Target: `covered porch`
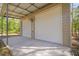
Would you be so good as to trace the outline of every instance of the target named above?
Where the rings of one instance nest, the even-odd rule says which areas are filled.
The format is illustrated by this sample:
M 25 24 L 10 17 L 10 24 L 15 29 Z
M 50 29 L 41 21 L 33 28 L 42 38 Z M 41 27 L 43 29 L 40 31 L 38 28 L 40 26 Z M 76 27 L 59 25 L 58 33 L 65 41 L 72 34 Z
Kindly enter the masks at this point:
M 7 25 L 6 36 L 4 39 L 2 35 L 1 38 L 3 39 L 0 39 L 1 40 L 10 48 L 14 56 L 29 56 L 27 55 L 32 56 L 67 56 L 71 55 L 70 51 L 71 45 L 71 39 L 70 24 L 70 4 L 66 3 L 65 4 L 59 3 L 51 3 L 53 4 L 47 3 L 24 3 L 26 4 L 22 3 L 16 3 L 18 4 L 12 3 L 14 4 L 0 4 L 2 5 L 1 9 L 1 13 L 0 13 L 3 18 L 5 15 L 7 22 L 6 20 Z M 21 30 L 20 30 L 21 32 L 19 36 L 11 36 L 11 38 L 8 34 L 8 18 L 10 17 L 15 18 L 19 18 L 21 21 Z

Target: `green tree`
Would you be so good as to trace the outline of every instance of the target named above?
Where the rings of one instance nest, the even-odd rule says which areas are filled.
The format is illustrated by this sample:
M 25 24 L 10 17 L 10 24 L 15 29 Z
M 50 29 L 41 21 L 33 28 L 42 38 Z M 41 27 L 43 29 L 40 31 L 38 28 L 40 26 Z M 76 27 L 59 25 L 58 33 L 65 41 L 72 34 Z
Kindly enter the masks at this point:
M 79 31 L 79 8 L 75 8 L 77 9 L 74 9 L 73 14 L 73 26 L 72 24 L 73 28 L 74 33 L 75 32 Z
M 17 35 L 20 31 L 20 20 L 19 19 L 9 18 L 8 23 L 8 33 L 11 34 L 16 33 Z M 5 17 L 2 19 L 1 18 L 0 16 L 0 34 L 2 29 L 1 26 L 2 26 L 1 23 L 2 25 L 2 21 L 3 19 L 3 33 L 6 34 L 6 18 Z
M 78 38 L 79 36 L 79 7 L 75 8 L 73 10 L 73 19 L 72 26 L 73 34 L 75 34 Z

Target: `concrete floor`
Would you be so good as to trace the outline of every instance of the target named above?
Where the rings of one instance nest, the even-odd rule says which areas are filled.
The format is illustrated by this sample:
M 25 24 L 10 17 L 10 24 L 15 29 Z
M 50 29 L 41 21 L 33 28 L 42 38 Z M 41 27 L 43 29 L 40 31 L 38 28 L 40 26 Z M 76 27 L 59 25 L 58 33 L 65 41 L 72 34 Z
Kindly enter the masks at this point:
M 58 44 L 45 41 L 39 40 L 34 40 L 26 38 L 26 37 L 17 36 L 15 37 L 10 37 L 9 40 L 9 45 L 8 45 L 12 51 L 13 55 L 16 56 L 70 56 L 71 55 L 70 52 L 70 48 L 62 46 L 63 45 Z M 6 39 L 4 39 L 3 40 L 6 44 Z

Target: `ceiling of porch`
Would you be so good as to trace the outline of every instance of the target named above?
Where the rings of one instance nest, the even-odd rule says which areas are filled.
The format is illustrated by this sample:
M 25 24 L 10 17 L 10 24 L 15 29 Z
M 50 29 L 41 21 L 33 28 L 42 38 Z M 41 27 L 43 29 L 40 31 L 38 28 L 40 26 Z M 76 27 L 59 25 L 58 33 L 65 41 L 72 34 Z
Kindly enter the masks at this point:
M 47 3 L 9 3 L 8 6 L 8 15 L 9 17 L 20 18 L 24 16 L 28 16 L 27 15 L 36 11 L 42 8 L 47 6 L 49 4 Z M 0 16 L 2 12 L 3 11 L 1 11 L 3 3 L 2 5 L 0 2 Z M 3 15 L 6 16 L 6 15 L 7 14 Z

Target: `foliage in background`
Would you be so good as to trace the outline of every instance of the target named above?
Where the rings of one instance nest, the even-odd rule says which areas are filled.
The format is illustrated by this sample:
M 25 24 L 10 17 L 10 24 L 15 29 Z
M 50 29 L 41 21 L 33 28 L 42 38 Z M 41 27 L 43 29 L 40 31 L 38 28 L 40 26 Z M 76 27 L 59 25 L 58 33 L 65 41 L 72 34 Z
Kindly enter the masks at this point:
M 8 33 L 11 34 L 17 33 L 18 35 L 20 32 L 20 20 L 19 19 L 9 18 L 8 23 Z M 0 16 L 0 34 L 2 30 L 1 25 L 2 27 L 2 22 L 3 20 L 3 33 L 6 34 L 6 18 L 5 17 L 2 19 L 1 18 Z
M 72 51 L 73 55 L 78 56 L 79 56 L 79 7 L 75 7 L 77 8 L 73 8 L 73 14 L 71 15 L 73 15 L 72 28 L 73 32 L 73 36 L 74 38 L 72 40 L 72 46 L 73 46 Z M 73 45 L 73 44 L 74 44 L 75 45 Z M 76 46 L 76 47 L 75 48 L 75 46 Z
M 73 20 L 72 27 L 74 32 L 79 32 L 79 7 L 75 8 L 73 10 Z

